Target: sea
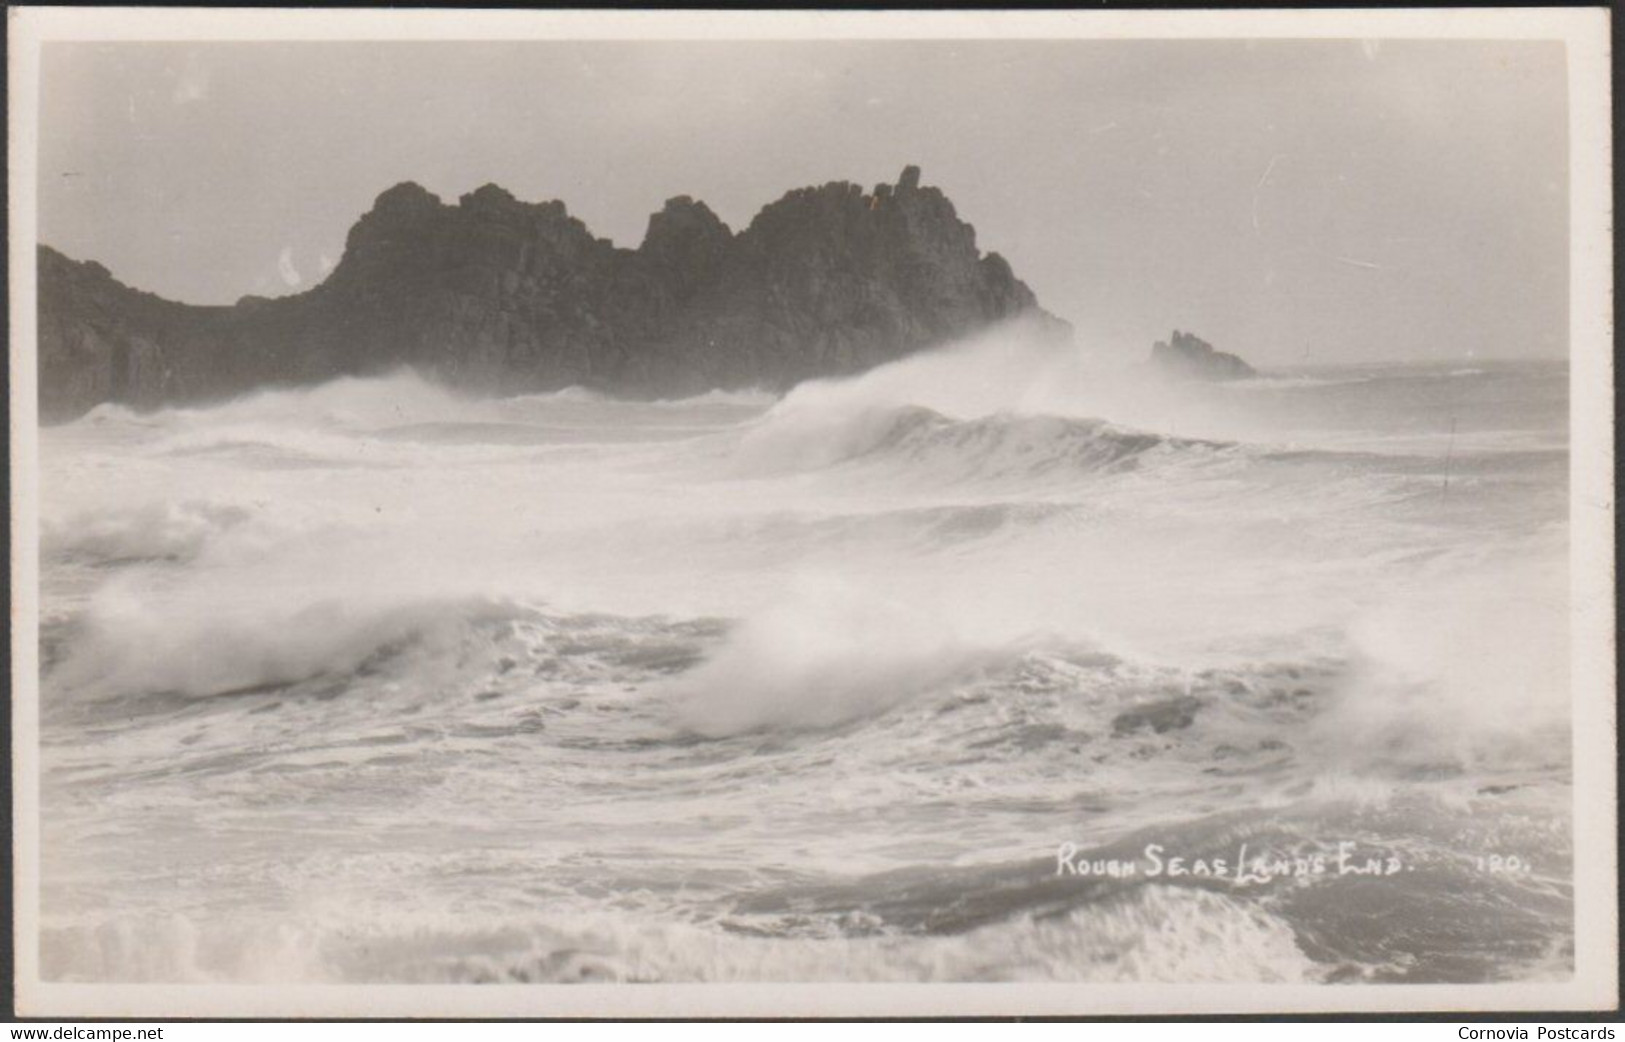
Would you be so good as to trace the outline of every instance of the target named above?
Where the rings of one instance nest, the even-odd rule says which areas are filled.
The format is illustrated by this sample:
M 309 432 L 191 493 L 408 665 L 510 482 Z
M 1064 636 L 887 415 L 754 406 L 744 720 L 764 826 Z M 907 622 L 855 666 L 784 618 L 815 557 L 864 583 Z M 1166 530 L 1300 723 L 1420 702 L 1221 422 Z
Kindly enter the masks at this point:
M 145 413 L 110 404 L 41 433 L 41 975 L 46 981 L 383 983 L 964 981 L 1401 983 L 1565 980 L 1574 964 L 1568 561 L 1568 367 L 1557 361 L 1303 367 L 1220 384 L 1168 384 L 1143 365 L 1110 365 L 1012 325 L 846 379 L 669 401 L 622 401 L 583 389 L 501 398 L 472 398 L 411 370 Z

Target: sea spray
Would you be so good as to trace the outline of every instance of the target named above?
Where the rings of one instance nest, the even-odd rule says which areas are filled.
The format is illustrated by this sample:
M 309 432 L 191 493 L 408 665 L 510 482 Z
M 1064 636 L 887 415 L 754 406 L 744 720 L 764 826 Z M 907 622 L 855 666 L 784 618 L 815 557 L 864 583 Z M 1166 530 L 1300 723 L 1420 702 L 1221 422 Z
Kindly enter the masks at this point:
M 1553 366 L 1445 378 L 1404 367 L 1246 388 L 1161 387 L 1040 346 L 986 341 L 786 395 L 632 403 L 580 392 L 469 400 L 403 374 L 144 415 L 110 408 L 43 433 L 46 646 L 42 696 L 42 960 L 52 979 L 390 981 L 965 979 L 1501 980 L 1572 971 L 1566 692 L 1557 676 L 1566 563 L 1565 373 Z M 1205 893 L 1180 879 L 1106 893 L 1053 874 L 1058 842 L 1095 850 L 1130 837 L 1195 857 L 1268 849 L 1286 856 L 1345 840 L 1398 853 L 1409 870 L 1351 896 L 1335 878 Z M 1438 496 L 1446 386 L 1459 423 L 1449 498 Z
M 888 598 L 885 593 L 830 575 L 798 574 L 791 581 L 784 599 L 740 623 L 728 640 L 700 666 L 673 682 L 670 694 L 684 725 L 712 737 L 766 728 L 824 728 L 871 716 L 945 684 L 988 656 L 925 606 Z

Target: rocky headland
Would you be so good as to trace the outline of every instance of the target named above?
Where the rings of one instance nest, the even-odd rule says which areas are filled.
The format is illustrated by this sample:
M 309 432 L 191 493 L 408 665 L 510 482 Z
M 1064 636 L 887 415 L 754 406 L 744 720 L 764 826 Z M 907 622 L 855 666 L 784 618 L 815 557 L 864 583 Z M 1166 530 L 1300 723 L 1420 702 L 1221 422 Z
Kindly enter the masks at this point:
M 974 231 L 939 189 L 921 184 L 919 168 L 907 167 L 897 183 L 864 188 L 844 181 L 793 191 L 762 209 L 743 231 L 733 232 L 705 203 L 678 195 L 651 217 L 642 244 L 630 250 L 596 237 L 559 202 L 526 203 L 489 184 L 449 204 L 413 182 L 387 189 L 350 230 L 342 259 L 323 282 L 303 293 L 274 299 L 247 297 L 228 307 L 177 303 L 125 286 L 95 261 L 75 261 L 44 245 L 39 248 L 39 401 L 44 422 L 68 420 L 105 401 L 142 408 L 223 398 L 264 386 L 303 384 L 412 366 L 456 386 L 491 393 L 527 393 L 575 385 L 631 397 L 675 397 L 721 388 L 783 389 L 807 378 L 854 373 L 1018 315 L 1031 315 L 1059 337 L 1071 328 L 1043 310 L 1001 255 L 979 251 Z

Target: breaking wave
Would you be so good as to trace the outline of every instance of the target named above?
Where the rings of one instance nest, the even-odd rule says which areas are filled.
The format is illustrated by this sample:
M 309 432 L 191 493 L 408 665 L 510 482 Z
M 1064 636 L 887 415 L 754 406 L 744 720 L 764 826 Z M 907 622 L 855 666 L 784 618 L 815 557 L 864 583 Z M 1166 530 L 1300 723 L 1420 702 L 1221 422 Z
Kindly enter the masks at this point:
M 1121 428 L 1103 421 L 1052 416 L 994 415 L 959 421 L 919 406 L 899 406 L 860 413 L 838 420 L 787 418 L 771 414 L 744 436 L 737 458 L 747 473 L 818 469 L 855 461 L 887 465 L 912 474 L 964 480 L 983 478 L 1013 481 L 1047 476 L 1059 472 L 1088 473 L 1130 470 L 1152 459 L 1213 452 L 1229 447 L 1221 443 L 1169 437 Z
M 179 917 L 155 921 L 131 921 L 93 931 L 66 929 L 47 932 L 43 955 L 46 971 L 70 969 L 63 979 L 175 982 L 262 981 L 317 983 L 368 981 L 495 984 L 540 983 L 826 981 L 891 982 L 1030 981 L 1206 982 L 1240 981 L 1311 982 L 1324 972 L 1297 947 L 1289 925 L 1247 904 L 1201 890 L 1151 887 L 1096 906 L 1077 908 L 1062 916 L 1023 917 L 956 935 L 922 939 L 905 936 L 770 937 L 692 925 L 577 913 L 538 922 L 421 922 L 386 931 L 371 923 L 340 926 L 315 921 L 273 930 L 232 923 L 201 925 Z
M 1078 352 L 1008 330 L 841 380 L 807 382 L 783 396 L 719 392 L 674 402 L 622 402 L 580 389 L 502 399 L 470 399 L 405 372 L 147 414 L 106 406 L 44 435 L 43 604 L 44 970 L 54 980 L 554 981 L 573 980 L 1498 980 L 1569 967 L 1566 505 L 1560 373 L 1509 371 L 1484 380 L 1381 371 L 1364 380 L 1257 380 L 1241 393 L 1111 376 Z M 1230 856 L 1241 842 L 1300 855 L 1341 838 L 1402 855 L 1417 868 L 1397 880 L 1226 889 L 1206 882 L 1056 880 L 1058 843 L 1105 858 L 1153 841 L 1193 856 Z M 1538 868 L 1512 879 L 1471 871 L 1475 851 L 1513 852 Z

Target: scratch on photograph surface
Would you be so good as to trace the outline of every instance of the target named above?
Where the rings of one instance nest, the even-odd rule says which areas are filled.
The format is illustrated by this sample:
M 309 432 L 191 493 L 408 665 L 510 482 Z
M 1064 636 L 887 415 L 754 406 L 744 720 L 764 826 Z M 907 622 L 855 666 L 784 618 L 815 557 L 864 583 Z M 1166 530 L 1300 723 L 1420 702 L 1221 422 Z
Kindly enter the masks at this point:
M 1253 198 L 1252 217 L 1252 223 L 1255 234 L 1260 232 L 1259 212 L 1258 206 L 1260 194 L 1267 183 L 1279 161 L 1287 157 L 1283 154 L 1277 154 L 1271 158 L 1256 186 Z

